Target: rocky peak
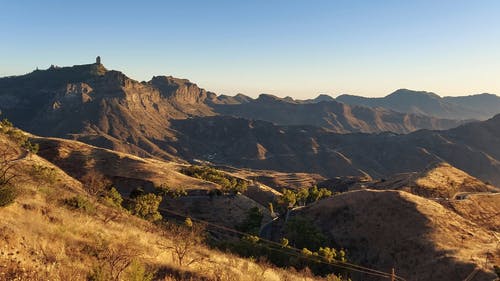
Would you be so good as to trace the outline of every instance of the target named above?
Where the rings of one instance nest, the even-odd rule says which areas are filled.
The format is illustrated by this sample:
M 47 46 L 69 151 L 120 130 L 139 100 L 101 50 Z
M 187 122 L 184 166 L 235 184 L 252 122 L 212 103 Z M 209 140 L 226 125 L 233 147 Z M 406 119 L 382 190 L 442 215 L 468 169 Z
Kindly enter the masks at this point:
M 179 103 L 188 104 L 202 103 L 208 97 L 207 91 L 198 87 L 195 83 L 193 83 L 186 79 L 175 78 L 171 76 L 155 76 L 147 83 L 150 85 L 160 91 L 161 95 L 170 99 L 171 101 Z

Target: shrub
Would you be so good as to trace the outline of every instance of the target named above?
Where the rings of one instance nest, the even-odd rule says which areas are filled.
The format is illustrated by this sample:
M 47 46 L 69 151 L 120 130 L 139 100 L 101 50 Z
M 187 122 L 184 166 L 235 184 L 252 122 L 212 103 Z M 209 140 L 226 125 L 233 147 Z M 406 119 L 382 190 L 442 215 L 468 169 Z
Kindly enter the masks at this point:
M 326 243 L 326 238 L 319 229 L 315 227 L 311 221 L 304 218 L 299 217 L 295 217 L 290 219 L 285 226 L 285 235 L 289 240 L 291 245 L 298 248 L 307 248 L 315 250 L 319 248 Z
M 22 143 L 22 147 L 26 149 L 29 153 L 33 154 L 37 154 L 39 150 L 39 144 L 33 144 L 31 141 L 27 140 L 23 145 Z
M 103 196 L 104 201 L 110 205 L 116 207 L 121 208 L 122 206 L 123 199 L 120 193 L 113 187 L 111 187 Z
M 136 199 L 131 199 L 128 208 L 132 214 L 147 220 L 150 221 L 157 221 L 162 219 L 162 217 L 158 210 L 160 204 L 163 198 L 159 195 L 156 195 L 152 193 L 140 195 L 135 198 Z
M 68 207 L 86 212 L 87 213 L 95 213 L 95 206 L 86 198 L 80 195 L 77 195 L 77 196 L 70 198 L 64 200 L 64 202 Z
M 285 189 L 282 191 L 282 195 L 281 195 L 278 200 L 280 205 L 286 208 L 291 208 L 295 205 L 297 200 L 296 195 L 292 190 Z
M 202 166 L 192 165 L 181 170 L 181 172 L 189 176 L 201 179 L 215 183 L 220 185 L 225 193 L 232 193 L 234 194 L 246 192 L 248 185 L 247 181 L 239 178 L 233 177 L 225 173 L 210 167 L 206 166 Z
M 18 194 L 17 190 L 11 185 L 5 185 L 0 187 L 0 207 L 6 206 L 14 202 Z
M 109 189 L 111 188 L 111 181 L 104 176 L 103 174 L 98 172 L 94 170 L 90 170 L 81 178 L 81 182 L 82 182 L 85 189 L 88 193 L 95 196 L 102 195 Z
M 157 188 L 160 190 L 159 193 L 164 196 L 170 197 L 170 198 L 174 199 L 178 198 L 182 196 L 187 196 L 187 191 L 185 190 L 186 189 L 181 187 L 177 188 L 172 188 L 166 185 L 166 184 L 162 184 Z
M 36 164 L 32 165 L 31 173 L 32 177 L 36 179 L 38 181 L 42 181 L 51 184 L 53 184 L 57 182 L 57 175 L 58 177 L 57 171 L 53 168 L 48 167 L 41 165 Z
M 240 224 L 236 226 L 236 229 L 242 232 L 249 233 L 257 235 L 259 231 L 263 217 L 263 213 L 258 207 L 254 207 L 248 210 L 245 218 Z
M 147 270 L 145 266 L 136 259 L 134 259 L 129 266 L 126 272 L 126 276 L 125 280 L 132 281 L 152 281 L 154 277 L 154 272 L 148 271 Z

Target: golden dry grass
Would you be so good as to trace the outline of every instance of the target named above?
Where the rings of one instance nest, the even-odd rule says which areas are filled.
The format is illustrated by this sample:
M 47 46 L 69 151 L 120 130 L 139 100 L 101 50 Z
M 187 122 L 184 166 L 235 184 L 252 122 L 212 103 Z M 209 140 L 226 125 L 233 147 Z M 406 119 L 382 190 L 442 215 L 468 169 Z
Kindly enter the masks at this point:
M 136 260 L 148 269 L 153 269 L 160 273 L 161 280 L 306 280 L 300 274 L 292 273 L 263 264 L 240 258 L 201 246 L 197 247 L 189 254 L 201 261 L 188 267 L 180 267 L 174 262 L 171 252 L 158 247 L 158 243 L 165 244 L 177 243 L 166 236 L 162 236 L 156 226 L 118 210 L 101 204 L 91 197 L 87 198 L 96 208 L 95 212 L 87 212 L 68 208 L 61 202 L 66 198 L 70 198 L 76 195 L 87 196 L 79 182 L 44 159 L 34 155 L 18 162 L 16 172 L 20 175 L 14 183 L 20 194 L 13 204 L 0 208 L 0 280 L 85 280 L 91 272 L 107 261 L 96 258 L 104 253 L 109 257 L 117 253 L 129 253 L 129 259 Z M 31 171 L 33 164 L 55 169 L 57 177 L 55 181 L 35 179 Z M 121 275 L 121 280 L 128 280 L 133 272 L 129 266 Z

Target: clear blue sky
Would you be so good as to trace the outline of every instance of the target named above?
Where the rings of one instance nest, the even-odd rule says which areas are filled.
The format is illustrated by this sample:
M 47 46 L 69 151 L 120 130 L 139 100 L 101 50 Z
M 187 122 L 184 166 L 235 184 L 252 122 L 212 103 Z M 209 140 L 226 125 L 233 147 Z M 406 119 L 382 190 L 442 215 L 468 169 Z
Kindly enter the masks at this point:
M 441 95 L 462 95 L 486 92 L 500 94 L 500 1 L 445 0 L 383 1 L 288 0 L 176 1 L 82 1 L 0 0 L 0 76 L 28 73 L 36 67 L 45 68 L 53 64 L 62 66 L 92 62 L 98 54 L 107 68 L 120 70 L 136 80 L 148 80 L 154 75 L 171 75 L 188 79 L 207 89 L 222 94 L 244 93 L 253 96 L 263 92 L 284 96 L 288 95 L 299 98 L 313 97 L 320 93 L 329 93 L 334 96 L 345 93 L 373 96 L 383 96 L 398 88 L 434 91 Z

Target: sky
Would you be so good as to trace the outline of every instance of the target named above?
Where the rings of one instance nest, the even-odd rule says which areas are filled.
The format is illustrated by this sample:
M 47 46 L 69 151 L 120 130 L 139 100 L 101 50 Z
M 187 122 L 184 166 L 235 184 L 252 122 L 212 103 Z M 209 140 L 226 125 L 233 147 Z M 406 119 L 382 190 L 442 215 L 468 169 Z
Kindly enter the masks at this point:
M 18 75 L 30 72 L 37 67 L 44 70 L 52 64 L 64 66 L 94 62 L 97 55 L 101 55 L 103 64 L 109 69 L 120 70 L 133 79 L 146 81 L 157 75 L 170 75 L 191 80 L 206 89 L 221 94 L 233 95 L 243 93 L 254 97 L 262 93 L 299 98 L 312 98 L 323 92 L 331 95 L 350 94 L 377 97 L 386 95 L 400 88 L 431 91 L 443 96 L 469 95 L 486 92 L 500 94 L 500 1 L 427 0 L 409 1 L 399 0 L 367 1 L 355 0 L 240 0 L 114 1 L 0 0 L 0 76 Z

